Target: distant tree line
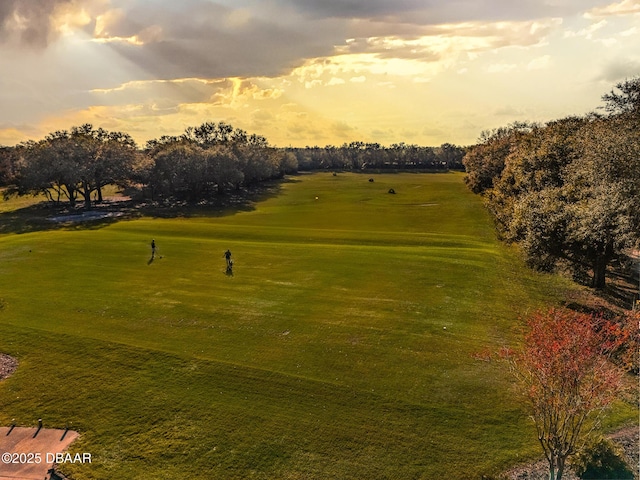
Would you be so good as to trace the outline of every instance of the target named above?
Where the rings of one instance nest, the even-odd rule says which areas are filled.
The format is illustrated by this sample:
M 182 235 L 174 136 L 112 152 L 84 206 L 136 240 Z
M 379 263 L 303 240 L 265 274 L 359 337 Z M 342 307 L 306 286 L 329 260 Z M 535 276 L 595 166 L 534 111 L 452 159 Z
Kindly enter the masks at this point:
M 137 189 L 151 200 L 179 200 L 195 202 L 240 189 L 302 170 L 436 170 L 463 169 L 464 148 L 449 144 L 433 148 L 399 143 L 386 148 L 376 143 L 354 142 L 338 147 L 275 148 L 264 137 L 247 133 L 224 122 L 214 123 L 207 122 L 197 127 L 189 127 L 180 136 L 163 136 L 148 142 L 141 150 L 127 133 L 111 132 L 87 124 L 49 134 L 43 140 L 24 142 L 14 147 L 0 147 L 0 185 L 5 186 L 5 195 L 44 194 L 53 203 L 68 203 L 72 208 L 80 203 L 86 208 L 91 208 L 93 202 L 102 202 L 102 188 L 110 184 Z
M 605 113 L 592 113 L 582 117 L 569 117 L 543 124 L 517 123 L 482 134 L 479 143 L 469 149 L 463 161 L 467 172 L 466 183 L 472 191 L 483 195 L 502 240 L 520 243 L 530 265 L 540 270 L 551 271 L 562 263 L 569 266 L 577 276 L 591 274 L 591 285 L 598 288 L 605 287 L 607 267 L 631 248 L 640 245 L 640 76 L 617 84 L 615 90 L 603 96 Z
M 319 147 L 291 148 L 287 150 L 295 155 L 300 170 L 418 170 L 434 171 L 463 170 L 464 166 L 462 162 L 466 149 L 462 147 L 446 143 L 438 147 L 425 147 L 412 144 L 400 143 L 392 144 L 389 148 L 376 143 L 352 142 L 338 147 L 334 146 Z

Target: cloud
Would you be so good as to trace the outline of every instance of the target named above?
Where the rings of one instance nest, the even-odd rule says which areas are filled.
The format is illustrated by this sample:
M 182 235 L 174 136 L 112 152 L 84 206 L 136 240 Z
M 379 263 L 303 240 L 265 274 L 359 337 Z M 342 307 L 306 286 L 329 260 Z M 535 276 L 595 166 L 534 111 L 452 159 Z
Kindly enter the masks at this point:
M 598 75 L 614 81 L 637 72 L 639 57 L 633 53 L 638 33 L 637 16 L 640 0 L 397 0 L 268 0 L 180 0 L 0 0 L 0 70 L 11 73 L 0 77 L 0 123 L 15 126 L 30 123 L 54 127 L 54 122 L 42 123 L 56 114 L 66 122 L 57 129 L 84 121 L 128 131 L 146 139 L 208 120 L 225 120 L 246 129 L 264 128 L 268 140 L 283 144 L 325 138 L 332 142 L 361 134 L 390 135 L 412 130 L 424 138 L 421 128 L 454 108 L 466 119 L 474 107 L 483 111 L 473 126 L 461 127 L 453 120 L 440 124 L 439 138 L 455 132 L 486 128 L 487 119 L 503 121 L 500 112 L 491 113 L 497 104 L 525 108 L 532 97 L 521 92 L 540 91 L 544 82 L 546 102 L 555 93 L 553 108 L 569 100 L 556 92 L 573 90 L 565 85 L 590 77 L 589 89 L 600 83 Z M 502 72 L 519 78 L 518 88 L 502 88 Z M 285 103 L 294 103 L 299 110 L 285 111 Z M 619 42 L 606 50 L 602 42 Z
M 412 12 L 423 10 L 425 2 L 418 0 L 396 0 L 392 2 L 384 0 L 325 0 L 321 2 L 313 0 L 286 0 L 281 3 L 289 5 L 309 16 L 316 18 L 339 18 L 343 19 L 362 18 L 386 18 L 390 17 L 397 18 L 403 18 Z
M 385 26 L 393 28 L 394 32 L 404 31 L 406 34 L 413 26 L 436 25 L 446 23 L 473 22 L 521 21 L 551 17 L 567 17 L 581 14 L 587 9 L 601 7 L 602 0 L 498 0 L 398 0 L 393 2 L 385 0 L 278 0 L 277 4 L 293 9 L 305 17 L 316 19 L 337 19 L 351 21 L 351 27 L 368 30 L 368 34 L 361 32 L 361 36 L 388 35 L 390 31 L 385 31 Z
M 174 107 L 182 103 L 193 103 L 204 102 L 233 89 L 232 82 L 227 80 L 206 80 L 194 78 L 188 78 L 177 80 L 158 80 L 136 81 L 127 82 L 114 88 L 93 89 L 91 92 L 96 103 L 103 105 L 151 104 L 164 108 Z
M 528 21 L 472 22 L 451 23 L 424 27 L 419 35 L 378 37 L 353 39 L 348 40 L 343 46 L 338 47 L 338 52 L 344 54 L 370 53 L 384 59 L 392 58 L 413 59 L 427 62 L 440 60 L 445 55 L 455 52 L 476 52 L 516 46 L 521 47 L 529 47 L 543 44 L 549 35 L 559 28 L 562 23 L 561 18 L 547 18 Z
M 636 76 L 640 71 L 640 57 L 634 58 L 621 58 L 610 62 L 604 69 L 599 79 L 611 83 Z
M 82 28 L 91 23 L 93 12 L 104 6 L 108 0 L 1 0 L 0 5 L 0 43 L 7 43 L 39 49 L 45 48 L 62 34 L 78 28 Z
M 224 1 L 186 0 L 178 3 L 108 0 L 3 0 L 0 4 L 0 20 L 5 27 L 13 25 L 12 36 L 16 35 L 16 18 L 23 18 L 22 41 L 43 47 L 64 31 L 81 28 L 104 46 L 143 73 L 131 78 L 177 79 L 181 78 L 274 77 L 286 74 L 313 58 L 329 58 L 336 54 L 372 54 L 377 60 L 395 59 L 435 62 L 452 57 L 451 52 L 484 50 L 509 45 L 537 45 L 556 24 L 554 19 L 540 19 L 540 13 L 559 10 L 540 6 L 537 0 L 524 0 L 514 9 L 508 0 L 459 0 L 451 2 L 408 0 L 393 2 L 378 0 L 331 0 L 324 2 L 305 0 L 272 0 L 268 5 L 254 0 L 247 0 L 239 7 Z M 405 63 L 400 69 L 411 74 L 417 73 Z M 491 18 L 510 18 L 510 21 L 485 21 Z M 532 16 L 536 20 L 513 20 Z M 574 0 L 565 0 L 562 4 L 573 4 Z
M 277 120 L 275 114 L 270 110 L 266 110 L 258 109 L 252 113 L 251 118 L 252 121 L 251 126 L 252 131 L 258 130 L 262 130 L 271 127 Z
M 305 58 L 320 56 L 331 53 L 333 46 L 344 39 L 343 33 L 335 31 L 330 22 L 321 22 L 313 27 L 299 19 L 284 19 L 275 17 L 273 12 L 267 15 L 261 15 L 261 10 L 251 11 L 200 0 L 188 0 L 180 3 L 178 12 L 168 2 L 161 5 L 139 2 L 124 9 L 113 11 L 100 17 L 96 23 L 96 37 L 129 61 L 146 71 L 155 78 L 167 79 L 188 77 L 209 78 L 262 76 L 276 76 L 303 62 Z
M 562 19 L 550 18 L 532 21 L 483 23 L 479 22 L 468 22 L 425 27 L 421 35 L 405 37 L 397 36 L 349 39 L 343 44 L 336 47 L 333 55 L 309 60 L 292 71 L 292 77 L 309 88 L 316 86 L 337 84 L 338 80 L 348 81 L 352 78 L 364 77 L 368 74 L 401 77 L 410 77 L 421 82 L 428 82 L 437 75 L 460 64 L 473 57 L 511 47 L 524 48 L 537 47 L 545 44 L 550 35 L 561 28 Z M 512 62 L 496 62 L 486 69 L 490 73 L 510 71 L 518 66 Z M 543 56 L 531 63 L 530 68 L 545 66 L 549 59 Z
M 527 64 L 526 68 L 528 71 L 545 69 L 549 67 L 551 59 L 550 55 L 546 55 L 539 57 L 532 60 Z
M 338 137 L 338 138 L 342 138 L 346 139 L 351 138 L 353 133 L 354 133 L 358 130 L 344 121 L 335 121 L 331 126 L 331 133 Z
M 517 69 L 517 65 L 515 64 L 506 64 L 503 63 L 499 64 L 493 64 L 488 66 L 487 68 L 487 72 L 490 73 L 505 73 L 513 71 Z
M 629 37 L 638 35 L 640 33 L 640 29 L 637 27 L 632 27 L 624 31 L 620 32 L 620 36 L 623 37 Z
M 574 37 L 583 37 L 590 40 L 593 39 L 595 33 L 604 28 L 607 24 L 607 20 L 601 20 L 577 32 L 571 30 L 565 31 L 565 37 L 569 38 Z
M 511 105 L 507 105 L 498 108 L 493 111 L 495 116 L 514 117 L 522 117 L 526 115 L 522 108 L 517 108 Z
M 114 88 L 98 89 L 92 90 L 95 102 L 103 106 L 112 105 L 144 105 L 151 106 L 151 111 L 159 115 L 175 109 L 185 104 L 195 104 L 199 103 L 231 107 L 235 108 L 255 101 L 274 100 L 279 98 L 283 94 L 280 89 L 271 87 L 263 88 L 252 81 L 235 78 L 221 79 L 215 79 L 183 78 L 185 79 L 164 80 L 131 81 Z
M 436 52 L 430 49 L 429 42 L 424 42 L 430 35 L 424 30 L 421 35 L 412 35 L 405 37 L 398 35 L 383 37 L 355 38 L 347 40 L 344 45 L 337 47 L 336 52 L 342 54 L 373 54 L 382 59 L 395 58 L 412 59 L 424 61 L 438 60 L 439 56 Z
M 347 82 L 345 80 L 340 78 L 334 77 L 333 77 L 324 85 L 328 86 L 332 86 L 343 85 Z
M 54 33 L 52 26 L 52 17 L 55 10 L 62 5 L 69 4 L 71 0 L 3 0 L 0 4 L 0 37 L 3 41 L 16 40 L 22 44 L 35 47 L 45 47 Z
M 496 63 L 489 65 L 486 69 L 487 73 L 500 74 L 515 71 L 521 69 L 528 71 L 540 70 L 548 68 L 551 62 L 551 55 L 543 55 L 545 56 L 538 57 L 531 60 L 525 64 L 503 63 Z
M 487 48 L 510 44 L 531 45 L 539 42 L 553 26 L 543 15 L 562 10 L 534 0 L 524 0 L 514 7 L 508 0 L 459 0 L 451 2 L 412 0 L 393 2 L 378 0 L 331 0 L 327 2 L 280 0 L 264 3 L 248 0 L 239 8 L 230 3 L 199 0 L 185 0 L 179 3 L 106 0 L 2 0 L 0 18 L 11 19 L 14 11 L 26 11 L 40 36 L 28 40 L 44 46 L 64 29 L 82 28 L 121 57 L 146 73 L 146 77 L 159 79 L 276 76 L 287 73 L 311 58 L 333 56 L 337 45 L 345 53 L 372 53 L 381 59 L 397 58 L 421 61 L 438 61 L 451 42 L 457 42 L 460 49 L 470 45 L 469 39 L 483 39 Z M 67 12 L 65 23 L 55 23 L 63 10 Z M 576 0 L 564 0 L 562 9 Z M 69 12 L 85 13 L 73 18 Z
M 612 16 L 616 16 L 636 14 L 640 13 L 640 0 L 622 0 L 621 2 L 613 3 L 603 7 L 602 6 L 598 6 L 591 9 L 584 15 L 587 18 L 598 18 Z
M 0 124 L 0 138 L 3 138 L 0 142 L 0 147 L 2 146 L 15 145 L 28 139 L 36 138 L 42 133 L 32 125 L 25 124 L 15 125 L 7 123 L 8 124 Z

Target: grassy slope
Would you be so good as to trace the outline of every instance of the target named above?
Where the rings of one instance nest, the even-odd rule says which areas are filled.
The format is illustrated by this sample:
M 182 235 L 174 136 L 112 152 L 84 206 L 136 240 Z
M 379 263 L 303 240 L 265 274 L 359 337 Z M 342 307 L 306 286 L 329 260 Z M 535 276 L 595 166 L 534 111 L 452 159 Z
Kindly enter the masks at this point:
M 283 187 L 281 194 L 256 205 L 255 210 L 222 217 L 181 219 L 140 219 L 97 229 L 78 229 L 0 236 L 0 350 L 18 356 L 22 365 L 14 377 L 0 385 L 0 422 L 34 423 L 40 416 L 50 425 L 73 424 L 84 436 L 74 449 L 94 453 L 93 465 L 67 467 L 77 478 L 419 478 L 471 478 L 536 451 L 531 429 L 519 407 L 512 406 L 504 371 L 497 365 L 474 361 L 470 353 L 515 339 L 516 317 L 559 296 L 564 287 L 558 280 L 525 272 L 515 257 L 494 240 L 492 228 L 478 200 L 465 190 L 460 175 L 380 175 L 370 184 L 363 175 L 319 175 L 297 177 Z M 225 276 L 222 252 L 229 247 L 235 255 L 235 277 Z M 156 238 L 162 258 L 147 265 L 150 238 Z

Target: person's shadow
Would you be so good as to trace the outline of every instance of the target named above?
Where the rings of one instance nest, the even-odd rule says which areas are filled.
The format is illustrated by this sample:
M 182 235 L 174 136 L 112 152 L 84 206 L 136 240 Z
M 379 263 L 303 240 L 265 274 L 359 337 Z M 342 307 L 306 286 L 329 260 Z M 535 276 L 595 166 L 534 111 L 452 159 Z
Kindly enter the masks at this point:
M 155 258 L 155 257 L 153 254 L 148 261 L 147 264 L 149 265 L 153 263 Z
M 232 265 L 228 265 L 226 269 L 225 275 L 233 277 L 233 267 Z

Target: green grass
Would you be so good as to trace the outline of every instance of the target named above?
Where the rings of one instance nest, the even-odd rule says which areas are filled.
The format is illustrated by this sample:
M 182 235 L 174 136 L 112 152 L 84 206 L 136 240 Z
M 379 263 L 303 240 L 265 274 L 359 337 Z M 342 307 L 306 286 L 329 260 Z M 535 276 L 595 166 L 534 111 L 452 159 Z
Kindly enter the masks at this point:
M 0 236 L 0 350 L 20 358 L 19 372 L 0 384 L 0 425 L 14 419 L 23 426 L 43 418 L 47 426 L 64 427 L 68 422 L 83 435 L 71 450 L 93 453 L 94 463 L 63 468 L 77 479 L 220 478 L 474 479 L 536 453 L 535 434 L 522 406 L 513 403 L 509 377 L 502 365 L 475 361 L 471 353 L 517 341 L 521 315 L 560 299 L 568 285 L 556 277 L 538 275 L 524 269 L 516 254 L 498 243 L 479 199 L 467 191 L 459 174 L 376 175 L 374 184 L 357 174 L 295 176 L 274 196 L 233 214 L 175 218 L 141 218 L 97 228 L 72 228 Z M 235 256 L 234 277 L 225 275 L 222 254 L 229 247 Z M 148 265 L 150 238 L 156 239 L 161 257 Z M 634 418 L 634 411 L 620 409 L 619 422 Z

